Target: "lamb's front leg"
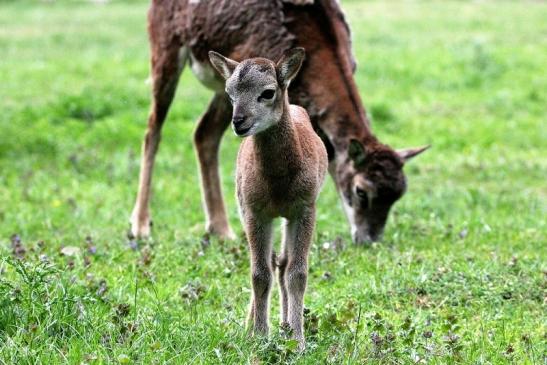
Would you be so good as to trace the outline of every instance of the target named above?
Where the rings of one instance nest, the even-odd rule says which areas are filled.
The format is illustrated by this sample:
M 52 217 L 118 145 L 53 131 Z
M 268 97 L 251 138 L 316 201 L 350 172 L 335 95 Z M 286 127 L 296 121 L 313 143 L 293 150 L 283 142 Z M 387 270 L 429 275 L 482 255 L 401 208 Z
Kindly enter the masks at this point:
M 245 222 L 247 238 L 249 243 L 251 264 L 251 273 L 252 297 L 249 312 L 248 325 L 252 327 L 253 334 L 267 335 L 269 330 L 268 320 L 269 306 L 269 296 L 272 285 L 273 274 L 271 257 L 272 253 L 272 220 L 257 219 L 256 217 L 248 217 Z
M 281 313 L 281 325 L 284 326 L 288 325 L 288 293 L 286 277 L 288 254 L 288 249 L 294 245 L 290 240 L 294 239 L 295 233 L 289 229 L 294 228 L 295 225 L 289 225 L 288 221 L 284 219 L 283 223 L 282 240 L 281 253 L 278 259 L 278 275 L 279 289 Z
M 286 238 L 285 243 L 288 245 L 285 248 L 287 263 L 285 274 L 285 282 L 288 293 L 288 322 L 293 333 L 293 337 L 299 342 L 299 349 L 303 350 L 305 346 L 305 342 L 303 326 L 303 305 L 304 295 L 307 283 L 308 267 L 308 254 L 311 243 L 315 222 L 315 207 L 308 208 L 298 217 L 288 221 L 285 233 L 291 236 Z

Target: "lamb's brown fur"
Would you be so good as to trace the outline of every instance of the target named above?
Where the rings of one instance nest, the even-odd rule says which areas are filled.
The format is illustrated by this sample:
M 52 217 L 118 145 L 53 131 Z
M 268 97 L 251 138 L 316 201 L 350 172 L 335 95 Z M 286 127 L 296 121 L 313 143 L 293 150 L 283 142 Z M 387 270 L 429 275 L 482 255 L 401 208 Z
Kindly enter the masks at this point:
M 207 62 L 207 52 L 212 49 L 238 61 L 246 58 L 259 57 L 278 59 L 286 49 L 297 46 L 306 48 L 307 58 L 298 77 L 290 84 L 289 93 L 291 101 L 307 109 L 314 128 L 321 137 L 329 154 L 329 171 L 337 187 L 351 226 L 354 240 L 360 242 L 379 238 L 384 227 L 389 209 L 405 192 L 406 180 L 402 169 L 407 157 L 420 153 L 424 149 L 411 149 L 399 153 L 388 146 L 379 142 L 372 132 L 353 77 L 355 63 L 351 50 L 349 27 L 336 0 L 193 0 L 152 0 L 149 16 L 153 87 L 153 101 L 143 148 L 139 191 L 132 217 L 132 233 L 138 236 L 148 236 L 150 219 L 149 211 L 150 185 L 154 159 L 159 143 L 160 131 L 173 96 L 180 72 L 188 60 L 201 82 L 217 93 L 199 122 L 194 138 L 201 174 L 203 198 L 207 216 L 207 230 L 222 237 L 233 237 L 225 211 L 218 171 L 218 149 L 224 130 L 229 124 L 231 109 L 228 99 L 224 96 L 222 80 L 213 74 Z M 358 164 L 348 153 L 352 139 L 360 145 L 359 160 Z M 359 181 L 367 181 L 368 190 L 364 194 L 357 195 Z
M 303 300 L 307 279 L 307 262 L 315 221 L 315 204 L 327 170 L 328 158 L 324 144 L 314 131 L 306 111 L 301 107 L 289 104 L 287 86 L 300 67 L 304 54 L 303 49 L 295 49 L 288 52 L 277 65 L 270 61 L 258 58 L 247 60 L 237 65 L 211 51 L 211 62 L 228 81 L 227 87 L 234 104 L 234 120 L 241 119 L 239 126 L 245 126 L 242 133 L 250 136 L 243 140 L 238 153 L 236 175 L 237 194 L 241 216 L 250 248 L 253 293 L 250 306 L 249 321 L 255 333 L 267 334 L 269 297 L 273 277 L 272 256 L 272 221 L 280 216 L 285 219 L 284 235 L 279 268 L 279 277 L 281 304 L 281 318 L 291 329 L 294 336 L 299 342 L 300 348 L 304 348 L 303 317 Z M 271 80 L 277 80 L 276 90 L 271 102 L 259 100 L 264 88 L 271 90 Z M 263 120 L 269 116 L 268 110 L 280 110 L 279 120 Z M 256 124 L 267 123 L 267 129 L 254 133 Z M 240 105 L 249 103 L 261 106 Z

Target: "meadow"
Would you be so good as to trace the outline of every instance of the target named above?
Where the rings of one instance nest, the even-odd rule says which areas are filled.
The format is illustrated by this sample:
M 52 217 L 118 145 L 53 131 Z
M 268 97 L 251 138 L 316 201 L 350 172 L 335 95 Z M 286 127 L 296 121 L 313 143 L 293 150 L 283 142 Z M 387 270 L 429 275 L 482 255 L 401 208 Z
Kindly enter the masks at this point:
M 205 236 L 196 161 L 192 143 L 192 132 L 211 95 L 186 69 L 165 127 L 154 176 L 153 239 L 141 242 L 127 238 L 128 223 L 136 192 L 140 150 L 149 106 L 148 57 L 146 22 L 147 1 L 110 3 L 3 1 L 0 6 L 0 364 L 269 364 L 545 364 L 547 360 L 547 196 L 547 3 L 538 1 L 423 1 L 342 1 L 353 32 L 353 45 L 358 65 L 356 80 L 377 136 L 392 147 L 406 147 L 431 144 L 432 148 L 405 166 L 410 190 L 394 207 L 382 242 L 368 246 L 354 246 L 333 183 L 328 179 L 318 202 L 318 220 L 310 262 L 309 286 L 305 297 L 307 348 L 301 355 L 279 327 L 278 292 L 272 298 L 272 332 L 269 339 L 252 339 L 246 335 L 245 320 L 250 292 L 248 254 L 234 199 L 234 163 L 239 141 L 231 132 L 226 133 L 221 152 L 223 184 L 231 222 L 240 238 L 228 243 Z

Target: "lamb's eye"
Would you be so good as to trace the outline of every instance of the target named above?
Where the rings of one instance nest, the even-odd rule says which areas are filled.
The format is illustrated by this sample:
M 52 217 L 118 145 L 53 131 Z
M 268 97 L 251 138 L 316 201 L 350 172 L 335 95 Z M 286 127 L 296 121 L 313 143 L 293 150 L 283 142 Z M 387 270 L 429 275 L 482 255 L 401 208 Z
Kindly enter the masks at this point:
M 258 101 L 263 100 L 269 100 L 273 98 L 275 94 L 275 90 L 269 89 L 265 90 L 264 90 L 260 96 L 259 95 Z

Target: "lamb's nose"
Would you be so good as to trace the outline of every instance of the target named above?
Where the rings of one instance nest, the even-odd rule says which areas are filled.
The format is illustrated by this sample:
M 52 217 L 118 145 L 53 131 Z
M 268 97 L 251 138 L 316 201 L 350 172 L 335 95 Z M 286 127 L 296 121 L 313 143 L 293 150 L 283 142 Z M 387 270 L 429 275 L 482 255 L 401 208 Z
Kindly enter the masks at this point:
M 244 122 L 246 118 L 243 116 L 234 116 L 232 121 L 234 125 L 236 128 L 238 127 Z

